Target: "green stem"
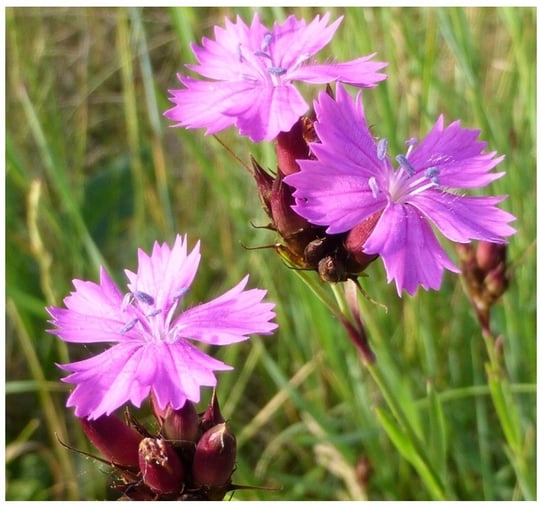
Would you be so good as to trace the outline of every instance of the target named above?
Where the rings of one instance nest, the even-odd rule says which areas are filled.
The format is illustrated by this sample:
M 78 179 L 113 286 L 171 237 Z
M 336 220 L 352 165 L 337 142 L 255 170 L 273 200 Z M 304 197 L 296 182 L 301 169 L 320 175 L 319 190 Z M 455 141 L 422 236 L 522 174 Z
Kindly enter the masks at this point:
M 366 367 L 379 389 L 394 416 L 408 437 L 418 456 L 420 463 L 424 468 L 429 479 L 427 483 L 435 499 L 440 500 L 446 500 L 445 490 L 441 480 L 438 476 L 429 460 L 428 456 L 423 444 L 410 423 L 402 407 L 398 402 L 393 391 L 387 383 L 380 370 L 375 364 L 367 364 Z

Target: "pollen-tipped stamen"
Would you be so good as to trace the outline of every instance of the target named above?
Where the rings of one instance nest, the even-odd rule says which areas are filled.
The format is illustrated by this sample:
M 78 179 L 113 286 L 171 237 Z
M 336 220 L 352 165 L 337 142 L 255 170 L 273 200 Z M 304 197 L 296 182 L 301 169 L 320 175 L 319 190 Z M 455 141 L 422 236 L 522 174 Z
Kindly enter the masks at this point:
M 415 168 L 413 167 L 407 159 L 406 156 L 400 154 L 396 156 L 396 159 L 399 164 L 405 171 L 409 176 L 413 176 L 416 172 Z

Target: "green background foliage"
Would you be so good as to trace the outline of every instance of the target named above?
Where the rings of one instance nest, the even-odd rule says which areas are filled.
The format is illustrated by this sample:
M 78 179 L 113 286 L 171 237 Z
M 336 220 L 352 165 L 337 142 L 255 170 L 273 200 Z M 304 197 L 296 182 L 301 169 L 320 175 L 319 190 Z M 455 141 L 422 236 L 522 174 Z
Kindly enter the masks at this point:
M 96 280 L 100 263 L 124 286 L 123 268 L 136 269 L 137 248 L 149 249 L 155 240 L 171 242 L 177 232 L 188 234 L 190 246 L 201 239 L 203 260 L 190 296 L 193 304 L 217 296 L 250 272 L 250 286 L 267 288 L 277 307 L 278 333 L 210 352 L 237 369 L 219 374 L 218 395 L 224 412 L 239 441 L 235 483 L 276 488 L 235 492 L 235 499 L 296 500 L 420 500 L 437 499 L 488 500 L 532 499 L 536 494 L 536 253 L 536 8 L 331 8 L 331 18 L 346 16 L 334 39 L 316 58 L 342 61 L 375 52 L 388 63 L 388 80 L 364 94 L 368 120 L 390 141 L 391 153 L 402 152 L 405 138 L 424 136 L 441 112 L 448 123 L 460 118 L 464 127 L 479 128 L 490 149 L 507 156 L 499 168 L 507 173 L 485 191 L 510 196 L 503 206 L 519 218 L 508 250 L 513 277 L 509 290 L 492 312 L 492 329 L 502 336 L 500 388 L 509 402 L 507 414 L 498 414 L 485 368 L 488 358 L 477 323 L 458 277 L 448 272 L 441 290 L 398 299 L 394 286 L 386 284 L 381 262 L 372 263 L 361 282 L 371 297 L 387 306 L 389 311 L 362 298 L 361 306 L 377 361 L 376 368 L 394 403 L 389 403 L 374 376 L 366 369 L 341 326 L 297 274 L 286 267 L 273 249 L 247 249 L 276 242 L 273 232 L 253 226 L 267 224 L 251 175 L 215 139 L 195 130 L 173 129 L 161 113 L 170 107 L 167 90 L 180 87 L 175 75 L 195 60 L 188 45 L 213 34 L 213 26 L 238 14 L 249 23 L 254 10 L 247 8 L 6 8 L 6 458 L 7 498 L 17 500 L 114 499 L 108 468 L 61 446 L 58 439 L 92 453 L 71 411 L 64 406 L 70 387 L 58 381 L 62 373 L 54 364 L 89 356 L 92 348 L 70 347 L 46 332 L 46 305 L 61 305 L 74 278 Z M 274 152 L 269 144 L 252 145 L 231 128 L 218 136 L 246 165 L 251 152 L 264 167 L 275 169 Z M 321 8 L 257 8 L 267 25 L 292 13 L 310 20 Z M 316 89 L 301 87 L 310 101 Z M 203 389 L 202 409 L 212 393 Z M 402 410 L 402 417 L 391 408 L 396 403 Z

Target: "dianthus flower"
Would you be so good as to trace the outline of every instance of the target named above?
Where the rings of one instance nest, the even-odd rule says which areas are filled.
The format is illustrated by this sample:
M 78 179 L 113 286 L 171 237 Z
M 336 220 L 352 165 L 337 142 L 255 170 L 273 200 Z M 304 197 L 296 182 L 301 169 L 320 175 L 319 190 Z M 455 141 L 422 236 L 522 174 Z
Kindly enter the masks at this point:
M 262 303 L 266 291 L 257 289 L 244 290 L 249 276 L 244 277 L 236 286 L 214 300 L 179 311 L 180 304 L 187 294 L 196 274 L 200 260 L 199 242 L 188 255 L 186 236 L 182 239 L 178 234 L 172 248 L 165 244 L 155 243 L 150 256 L 142 250 L 138 251 L 138 269 L 136 273 L 125 270 L 128 280 L 128 292 L 123 294 L 104 269 L 100 267 L 100 282 L 73 280 L 75 291 L 63 300 L 66 308 L 51 307 L 47 309 L 53 318 L 50 322 L 58 329 L 48 330 L 67 342 L 84 343 L 116 343 L 111 347 L 94 357 L 58 366 L 72 373 L 62 380 L 76 385 L 67 402 L 67 407 L 75 406 L 75 416 L 95 419 L 104 414 L 109 414 L 128 401 L 138 407 L 152 390 L 160 409 L 165 409 L 168 404 L 174 409 L 182 408 L 187 400 L 198 402 L 200 398 L 200 386 L 216 386 L 215 370 L 229 370 L 230 366 L 206 354 L 189 341 L 193 340 L 212 345 L 225 345 L 245 340 L 253 333 L 268 334 L 278 326 L 270 320 L 275 317 L 272 303 Z
M 440 116 L 431 130 L 419 143 L 413 139 L 407 142 L 407 153 L 396 157 L 399 166 L 396 170 L 387 154 L 387 140 L 376 141 L 367 125 L 360 93 L 353 99 L 342 86 L 338 84 L 335 99 L 323 91 L 315 104 L 317 119 L 315 127 L 320 143 L 310 144 L 316 160 L 298 160 L 301 171 L 285 177 L 285 182 L 294 187 L 295 211 L 312 223 L 327 226 L 326 233 L 333 234 L 349 231 L 365 222 L 370 231 L 360 245 L 363 253 L 380 255 L 386 268 L 388 282 L 394 279 L 399 297 L 404 289 L 413 296 L 419 285 L 426 289 L 440 287 L 444 269 L 459 272 L 435 237 L 432 226 L 453 242 L 466 243 L 473 239 L 501 243 L 516 230 L 507 224 L 516 218 L 495 206 L 507 197 L 467 196 L 461 189 L 483 187 L 505 173 L 489 173 L 504 157 L 496 157 L 496 152 L 482 152 L 488 144 L 477 140 L 480 131 L 461 128 L 459 120 L 444 127 L 444 118 Z
M 317 84 L 339 81 L 362 87 L 372 87 L 387 77 L 379 72 L 387 63 L 370 61 L 374 54 L 343 63 L 315 64 L 306 63 L 311 57 L 329 43 L 341 22 L 342 16 L 328 27 L 329 12 L 322 17 L 316 16 L 310 24 L 291 15 L 281 24 L 275 22 L 271 31 L 261 23 L 256 12 L 249 28 L 238 16 L 235 24 L 225 19 L 225 28 L 215 26 L 215 40 L 203 38 L 201 47 L 193 43 L 192 50 L 199 64 L 185 66 L 209 80 L 200 80 L 187 76 L 177 75 L 185 88 L 170 90 L 175 107 L 165 112 L 165 117 L 178 122 L 175 126 L 182 126 L 190 128 L 206 128 L 206 134 L 212 134 L 235 124 L 241 135 L 247 136 L 254 142 L 274 139 L 281 131 L 288 131 L 308 109 L 308 105 L 300 93 L 293 85 L 293 80 Z

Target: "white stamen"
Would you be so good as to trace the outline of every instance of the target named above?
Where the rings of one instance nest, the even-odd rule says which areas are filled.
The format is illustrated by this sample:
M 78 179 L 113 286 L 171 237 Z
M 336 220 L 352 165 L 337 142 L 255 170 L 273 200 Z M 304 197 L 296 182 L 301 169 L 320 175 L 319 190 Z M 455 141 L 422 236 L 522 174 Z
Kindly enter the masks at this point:
M 379 192 L 379 186 L 378 186 L 376 178 L 373 176 L 368 179 L 368 183 L 374 198 L 377 199 Z

